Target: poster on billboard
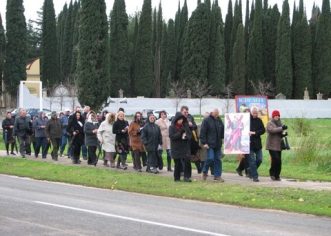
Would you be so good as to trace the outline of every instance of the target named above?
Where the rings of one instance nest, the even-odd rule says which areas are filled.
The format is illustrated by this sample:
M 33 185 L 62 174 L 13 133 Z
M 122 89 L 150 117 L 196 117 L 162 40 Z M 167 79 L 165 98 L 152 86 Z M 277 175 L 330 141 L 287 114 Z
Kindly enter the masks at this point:
M 224 133 L 224 154 L 249 154 L 250 150 L 250 138 L 249 134 L 250 128 L 250 113 L 225 113 L 224 124 L 225 128 Z
M 235 97 L 236 107 L 236 112 L 246 112 L 244 111 L 248 108 L 250 111 L 253 107 L 258 109 L 259 117 L 264 123 L 265 127 L 268 121 L 268 100 L 266 96 L 245 96 L 239 95 Z

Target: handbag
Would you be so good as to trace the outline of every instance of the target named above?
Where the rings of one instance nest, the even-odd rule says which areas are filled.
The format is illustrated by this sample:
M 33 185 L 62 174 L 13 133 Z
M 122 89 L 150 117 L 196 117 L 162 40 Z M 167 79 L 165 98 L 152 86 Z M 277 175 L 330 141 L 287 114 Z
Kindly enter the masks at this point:
M 281 150 L 290 150 L 290 145 L 289 145 L 287 137 L 283 137 L 281 141 Z

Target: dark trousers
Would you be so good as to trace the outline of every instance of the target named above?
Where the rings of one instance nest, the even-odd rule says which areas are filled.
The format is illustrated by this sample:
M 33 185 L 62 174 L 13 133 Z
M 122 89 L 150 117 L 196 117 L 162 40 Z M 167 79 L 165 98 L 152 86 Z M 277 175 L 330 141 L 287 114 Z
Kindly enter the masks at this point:
M 188 179 L 191 177 L 192 171 L 191 163 L 189 159 L 185 158 L 177 158 L 175 159 L 174 160 L 175 165 L 174 172 L 174 180 L 176 181 L 180 180 L 181 171 L 183 170 L 184 172 L 184 179 Z
M 96 165 L 97 163 L 97 156 L 96 154 L 97 146 L 87 146 L 88 158 L 87 162 L 89 166 L 90 165 Z
M 78 164 L 79 162 L 81 148 L 82 144 L 78 142 L 76 143 L 72 143 L 71 150 L 72 148 L 72 159 L 74 164 Z
M 15 142 L 9 143 L 7 142 L 5 143 L 7 154 L 9 154 L 9 146 L 11 143 L 11 153 L 13 153 L 14 152 Z
M 167 170 L 170 171 L 171 171 L 171 153 L 170 149 L 168 149 L 166 150 L 167 158 Z M 163 150 L 159 150 L 159 155 L 162 161 L 162 156 Z
M 31 136 L 27 135 L 26 141 L 27 140 L 25 143 L 25 151 L 27 155 L 31 155 L 31 151 L 32 153 L 31 148 Z
M 142 162 L 143 166 L 147 166 L 147 157 L 146 152 L 141 152 L 142 160 Z
M 280 177 L 281 169 L 282 165 L 281 156 L 281 151 L 275 151 L 269 150 L 269 153 L 271 157 L 271 169 L 270 167 L 269 172 L 270 176 L 274 176 L 277 179 L 281 178 Z
M 86 160 L 88 155 L 88 151 L 86 146 L 84 144 L 81 146 L 83 159 Z
M 248 158 L 249 160 L 249 154 L 245 154 L 245 156 L 243 159 L 242 157 L 237 168 L 238 169 L 236 170 L 241 172 L 245 170 L 245 174 L 247 175 L 248 173 L 249 163 Z
M 147 154 L 147 164 L 148 168 L 153 169 L 157 169 L 158 165 L 158 150 L 154 150 L 156 151 L 148 151 Z
M 27 136 L 18 136 L 19 144 L 20 148 L 18 149 L 20 149 L 20 153 L 22 157 L 26 157 L 25 156 L 27 152 L 27 147 L 30 146 L 30 137 L 26 135 Z M 30 151 L 31 153 L 31 150 Z
M 51 138 L 51 143 L 53 148 L 51 153 L 52 159 L 57 160 L 58 158 L 58 153 L 60 145 L 61 139 L 62 138 Z
M 142 168 L 141 160 L 141 156 L 142 156 L 140 151 L 139 150 L 135 150 L 134 152 L 133 150 L 133 160 L 134 168 L 137 170 L 141 170 Z
M 47 150 L 48 142 L 46 137 L 35 137 L 36 144 L 35 149 L 35 157 L 38 157 L 40 151 L 40 147 L 42 150 L 42 158 L 46 158 L 48 149 Z

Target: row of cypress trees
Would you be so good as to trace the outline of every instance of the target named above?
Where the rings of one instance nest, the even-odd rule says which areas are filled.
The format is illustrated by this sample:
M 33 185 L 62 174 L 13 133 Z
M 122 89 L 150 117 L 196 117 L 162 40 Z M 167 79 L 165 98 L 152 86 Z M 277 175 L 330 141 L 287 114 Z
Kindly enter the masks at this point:
M 152 9 L 151 0 L 144 0 L 142 10 L 134 16 L 127 16 L 125 0 L 115 0 L 108 21 L 105 0 L 81 0 L 66 4 L 59 15 L 55 17 L 53 0 L 44 0 L 42 11 L 41 43 L 42 79 L 48 88 L 63 82 L 76 84 L 81 103 L 99 107 L 108 96 L 117 96 L 119 89 L 123 89 L 128 96 L 164 97 L 168 94 L 173 81 L 179 81 L 181 85 L 191 89 L 197 84 L 208 84 L 211 88 L 210 95 L 224 95 L 225 88 L 233 94 L 261 94 L 274 95 L 281 92 L 289 98 L 301 98 L 306 87 L 312 95 L 319 92 L 329 96 L 331 89 L 331 16 L 329 0 L 323 0 L 322 11 L 314 5 L 311 20 L 307 20 L 303 0 L 299 0 L 299 6 L 294 5 L 291 22 L 288 0 L 283 1 L 281 14 L 277 5 L 270 7 L 267 0 L 246 1 L 246 16 L 243 22 L 241 0 L 236 0 L 234 4 L 229 0 L 228 11 L 224 23 L 217 0 L 198 0 L 197 6 L 189 19 L 186 0 L 178 8 L 174 19 L 163 20 L 161 2 L 158 9 Z M 8 91 L 14 95 L 19 81 L 25 77 L 26 49 L 26 26 L 22 4 L 22 0 L 7 0 L 7 25 L 6 40 L 0 23 L 0 70 L 4 69 L 4 78 Z

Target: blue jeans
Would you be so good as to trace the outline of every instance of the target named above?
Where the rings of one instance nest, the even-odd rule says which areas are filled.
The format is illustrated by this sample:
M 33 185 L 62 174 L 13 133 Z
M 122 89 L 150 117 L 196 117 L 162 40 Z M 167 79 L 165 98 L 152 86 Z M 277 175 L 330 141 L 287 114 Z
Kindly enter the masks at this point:
M 248 159 L 249 165 L 249 171 L 250 175 L 254 180 L 254 178 L 258 178 L 258 174 L 257 170 L 260 165 L 262 162 L 262 150 L 261 149 L 254 151 L 255 150 L 250 150 L 249 161 Z
M 222 173 L 222 166 L 221 155 L 222 153 L 220 148 L 209 148 L 207 151 L 207 158 L 204 164 L 202 171 L 205 174 L 207 174 L 210 166 L 214 165 L 214 176 L 216 177 L 220 177 Z
M 68 138 L 70 138 L 65 134 L 63 134 L 61 138 L 60 154 L 62 155 L 68 142 Z M 69 157 L 69 149 L 68 147 L 67 154 Z
M 42 158 L 46 158 L 48 150 L 47 148 L 48 142 L 46 137 L 35 137 L 36 144 L 35 151 L 35 157 L 37 157 L 38 156 L 40 151 L 40 146 L 42 149 Z
M 83 158 L 86 159 L 87 157 L 87 152 L 88 154 L 87 147 L 84 145 L 82 145 L 81 148 Z

